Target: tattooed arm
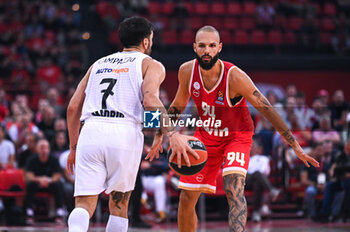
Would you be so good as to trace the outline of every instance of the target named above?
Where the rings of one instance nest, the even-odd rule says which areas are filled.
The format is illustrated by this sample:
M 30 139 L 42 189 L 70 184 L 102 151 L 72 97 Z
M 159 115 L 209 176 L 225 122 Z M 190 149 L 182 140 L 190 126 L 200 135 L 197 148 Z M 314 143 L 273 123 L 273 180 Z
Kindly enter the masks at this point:
M 229 83 L 230 98 L 238 96 L 242 96 L 246 98 L 261 114 L 271 122 L 274 127 L 281 135 L 285 140 L 294 150 L 297 156 L 304 162 L 307 167 L 309 167 L 308 161 L 314 166 L 319 166 L 318 162 L 310 156 L 306 155 L 284 121 L 262 93 L 260 92 L 246 73 L 236 67 L 231 70 L 230 74 Z
M 170 160 L 174 159 L 174 154 L 178 154 L 176 159 L 180 167 L 181 165 L 181 156 L 186 160 L 187 166 L 190 166 L 189 158 L 188 157 L 186 151 L 190 153 L 195 157 L 199 158 L 198 154 L 191 149 L 188 145 L 187 141 L 190 139 L 195 139 L 194 137 L 181 135 L 181 134 L 177 132 L 175 127 L 168 127 L 158 131 L 155 137 L 150 151 L 146 157 L 146 159 L 152 161 L 154 157 L 158 158 L 159 154 L 158 150 L 162 150 L 161 145 L 163 133 L 167 132 L 167 136 L 169 137 L 170 145 L 172 149 L 172 155 L 170 156 Z M 187 62 L 180 67 L 178 76 L 179 84 L 175 98 L 171 104 L 165 119 L 167 121 L 176 121 L 185 108 L 188 102 L 190 97 L 188 89 L 189 81 L 192 69 L 192 62 Z

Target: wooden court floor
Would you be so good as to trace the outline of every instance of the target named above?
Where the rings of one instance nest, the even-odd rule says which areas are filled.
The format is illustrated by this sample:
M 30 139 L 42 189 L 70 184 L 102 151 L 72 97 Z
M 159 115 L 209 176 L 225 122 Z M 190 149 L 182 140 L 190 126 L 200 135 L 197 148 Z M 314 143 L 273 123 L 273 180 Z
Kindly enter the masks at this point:
M 309 220 L 270 220 L 259 223 L 247 222 L 247 232 L 309 232 L 341 232 L 350 231 L 350 222 L 344 223 L 339 222 L 337 223 L 316 223 Z M 0 232 L 24 232 L 29 231 L 42 232 L 46 232 L 61 231 L 66 232 L 68 228 L 64 225 L 57 225 L 53 223 L 39 223 L 34 226 L 18 227 L 12 227 L 0 226 Z M 227 222 L 218 221 L 216 222 L 208 222 L 199 224 L 198 232 L 224 232 L 229 231 Z M 173 222 L 160 225 L 154 225 L 152 229 L 143 229 L 129 228 L 128 232 L 170 232 L 174 232 L 178 231 L 176 223 Z M 100 232 L 105 231 L 105 224 L 91 224 L 90 227 L 89 232 Z

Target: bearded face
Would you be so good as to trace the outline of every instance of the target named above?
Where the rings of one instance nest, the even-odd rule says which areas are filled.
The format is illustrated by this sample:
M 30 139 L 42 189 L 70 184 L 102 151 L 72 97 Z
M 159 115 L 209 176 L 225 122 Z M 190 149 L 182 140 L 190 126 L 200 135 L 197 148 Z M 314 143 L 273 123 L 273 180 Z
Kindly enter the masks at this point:
M 214 66 L 217 61 L 219 57 L 219 55 L 218 53 L 213 57 L 208 54 L 205 54 L 200 57 L 196 52 L 196 58 L 198 61 L 199 66 L 205 70 L 209 70 Z

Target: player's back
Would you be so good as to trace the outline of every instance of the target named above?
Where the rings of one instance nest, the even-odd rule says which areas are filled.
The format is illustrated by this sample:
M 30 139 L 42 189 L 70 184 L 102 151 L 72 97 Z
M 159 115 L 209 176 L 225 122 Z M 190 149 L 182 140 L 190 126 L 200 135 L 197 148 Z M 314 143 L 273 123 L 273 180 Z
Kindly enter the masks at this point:
M 93 65 L 85 92 L 86 96 L 84 102 L 82 113 L 81 121 L 93 118 L 110 122 L 114 122 L 118 121 L 123 122 L 129 122 L 142 123 L 142 113 L 143 109 L 142 104 L 142 93 L 141 88 L 143 80 L 142 73 L 142 60 L 149 56 L 136 51 L 134 52 L 118 52 L 102 58 L 96 61 Z

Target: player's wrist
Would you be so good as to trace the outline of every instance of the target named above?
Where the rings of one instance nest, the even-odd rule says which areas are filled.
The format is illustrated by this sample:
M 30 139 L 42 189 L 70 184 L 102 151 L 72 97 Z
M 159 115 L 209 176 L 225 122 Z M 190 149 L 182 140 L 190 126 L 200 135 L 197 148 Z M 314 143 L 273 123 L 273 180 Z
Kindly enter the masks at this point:
M 75 145 L 70 145 L 70 150 L 75 151 L 76 151 L 77 147 L 77 144 L 73 144 Z
M 170 138 L 178 132 L 179 131 L 170 131 L 165 134 L 169 137 L 167 138 Z

